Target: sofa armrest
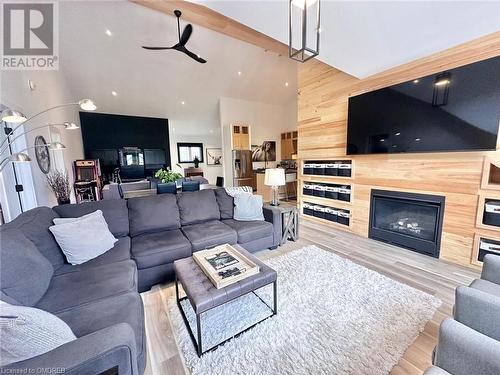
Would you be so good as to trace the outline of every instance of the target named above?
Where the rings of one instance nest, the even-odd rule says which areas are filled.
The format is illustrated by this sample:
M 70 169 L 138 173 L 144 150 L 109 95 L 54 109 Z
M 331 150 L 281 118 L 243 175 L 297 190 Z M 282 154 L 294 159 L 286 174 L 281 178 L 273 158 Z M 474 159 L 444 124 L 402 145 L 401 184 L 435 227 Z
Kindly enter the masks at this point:
M 476 331 L 450 318 L 446 318 L 442 323 L 440 327 L 438 343 L 434 365 L 454 375 L 483 375 L 500 374 L 500 342 L 499 342 Z
M 99 374 L 118 366 L 118 374 L 123 375 L 139 375 L 137 364 L 137 355 L 134 332 L 129 324 L 121 323 L 100 330 L 84 336 L 60 346 L 44 354 L 0 368 L 0 372 L 7 373 L 49 373 L 79 374 Z
M 489 281 L 496 284 L 500 285 L 500 256 L 491 254 L 487 254 L 484 258 L 483 268 L 482 270 L 481 279 Z
M 500 341 L 500 320 L 497 318 L 500 317 L 500 297 L 469 287 L 459 286 L 455 292 L 455 299 L 454 316 L 457 321 L 485 335 Z
M 281 212 L 278 208 L 272 207 L 266 206 L 268 207 L 263 207 L 263 211 L 264 219 L 268 222 L 273 223 L 273 246 L 277 246 L 281 244 L 282 230 L 282 217 Z

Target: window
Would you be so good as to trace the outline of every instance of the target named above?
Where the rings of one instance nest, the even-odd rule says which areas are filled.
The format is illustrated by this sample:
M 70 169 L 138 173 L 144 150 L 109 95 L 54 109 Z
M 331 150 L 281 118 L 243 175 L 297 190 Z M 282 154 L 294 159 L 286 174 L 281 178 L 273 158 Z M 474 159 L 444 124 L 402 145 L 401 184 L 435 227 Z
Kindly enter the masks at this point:
M 201 164 L 203 162 L 203 143 L 177 143 L 178 157 L 179 163 L 193 163 L 196 156 Z

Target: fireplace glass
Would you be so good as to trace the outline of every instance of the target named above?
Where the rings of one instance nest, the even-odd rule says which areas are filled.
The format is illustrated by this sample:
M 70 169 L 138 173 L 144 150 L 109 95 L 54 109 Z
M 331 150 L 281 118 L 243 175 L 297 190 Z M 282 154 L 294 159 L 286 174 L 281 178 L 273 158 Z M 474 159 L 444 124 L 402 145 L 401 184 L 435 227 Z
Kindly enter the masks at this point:
M 376 198 L 375 203 L 374 227 L 380 229 L 394 232 L 416 238 L 430 241 L 434 241 L 436 234 L 436 228 L 439 212 L 438 207 L 424 204 L 420 204 L 397 199 Z

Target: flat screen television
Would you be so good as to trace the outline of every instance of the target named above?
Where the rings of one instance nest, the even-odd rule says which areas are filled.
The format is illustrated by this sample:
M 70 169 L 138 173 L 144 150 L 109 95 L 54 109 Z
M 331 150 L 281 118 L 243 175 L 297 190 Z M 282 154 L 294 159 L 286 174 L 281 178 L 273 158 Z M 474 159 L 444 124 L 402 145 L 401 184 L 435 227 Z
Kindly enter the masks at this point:
M 500 116 L 500 56 L 413 80 L 349 98 L 348 118 L 347 155 L 359 154 L 427 152 L 495 150 L 497 141 Z

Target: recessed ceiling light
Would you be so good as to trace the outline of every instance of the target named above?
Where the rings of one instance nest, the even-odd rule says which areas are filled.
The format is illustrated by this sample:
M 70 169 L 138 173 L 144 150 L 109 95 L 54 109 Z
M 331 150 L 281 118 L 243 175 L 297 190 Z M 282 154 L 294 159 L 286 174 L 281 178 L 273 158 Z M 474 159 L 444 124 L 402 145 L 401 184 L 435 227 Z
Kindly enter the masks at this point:
M 415 138 L 415 142 L 416 140 L 417 142 L 422 140 L 420 139 L 422 138 Z
M 117 92 L 116 91 L 112 91 L 111 93 L 113 96 L 117 96 Z
M 289 85 L 289 83 L 287 82 L 285 82 L 285 86 L 288 87 Z
M 400 136 L 400 134 L 402 133 L 399 132 L 395 133 L 395 136 Z
M 385 142 L 385 139 L 380 139 L 380 142 Z
M 185 101 L 181 101 L 181 104 L 184 105 L 185 105 Z
M 241 73 L 243 72 L 239 71 L 236 73 L 240 76 L 243 74 Z
M 106 29 L 105 32 L 106 35 L 111 36 L 113 35 L 111 31 L 112 30 Z
M 419 79 L 415 79 L 414 81 L 413 79 L 413 83 L 416 83 L 414 84 L 419 83 Z
M 395 145 L 392 145 L 393 148 L 397 148 L 399 146 Z

